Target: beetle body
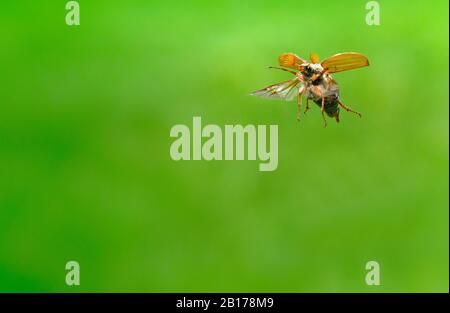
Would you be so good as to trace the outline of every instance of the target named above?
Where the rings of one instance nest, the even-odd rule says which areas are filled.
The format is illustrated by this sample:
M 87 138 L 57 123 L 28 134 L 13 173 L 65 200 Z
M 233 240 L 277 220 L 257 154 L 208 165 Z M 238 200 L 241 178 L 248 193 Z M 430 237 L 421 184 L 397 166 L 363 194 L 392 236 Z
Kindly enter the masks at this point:
M 279 99 L 290 100 L 297 94 L 298 111 L 296 119 L 300 120 L 301 95 L 306 97 L 306 113 L 309 108 L 308 100 L 312 100 L 320 107 L 324 121 L 324 125 L 327 125 L 324 114 L 335 119 L 339 123 L 339 115 L 340 107 L 344 108 L 347 112 L 353 112 L 361 117 L 361 114 L 349 108 L 340 101 L 339 86 L 330 74 L 370 65 L 368 59 L 362 54 L 351 52 L 337 54 L 319 63 L 317 55 L 311 53 L 311 61 L 310 63 L 303 59 L 292 53 L 284 53 L 279 56 L 279 65 L 283 67 L 270 67 L 289 72 L 295 76 L 295 78 L 278 84 L 275 84 L 254 92 L 250 95 L 274 99 Z

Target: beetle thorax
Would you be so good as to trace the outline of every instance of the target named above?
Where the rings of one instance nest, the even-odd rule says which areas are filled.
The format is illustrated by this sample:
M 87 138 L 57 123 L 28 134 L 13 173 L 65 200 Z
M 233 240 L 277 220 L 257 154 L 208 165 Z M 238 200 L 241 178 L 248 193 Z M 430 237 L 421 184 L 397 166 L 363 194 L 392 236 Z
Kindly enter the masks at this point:
M 323 71 L 323 67 L 319 64 L 309 63 L 311 64 L 307 64 L 303 65 L 303 68 L 301 72 L 301 75 L 308 80 L 309 79 L 314 75 L 321 74 Z
M 309 64 L 308 66 L 310 67 L 312 72 L 315 74 L 321 73 L 323 70 L 323 66 L 322 68 L 321 64 Z

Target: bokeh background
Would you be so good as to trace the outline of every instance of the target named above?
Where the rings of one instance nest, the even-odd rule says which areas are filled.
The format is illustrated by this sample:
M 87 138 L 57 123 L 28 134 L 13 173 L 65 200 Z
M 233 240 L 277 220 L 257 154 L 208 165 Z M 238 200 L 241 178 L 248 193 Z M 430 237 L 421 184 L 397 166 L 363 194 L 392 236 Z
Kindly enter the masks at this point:
M 106 1 L 81 1 L 81 26 L 71 28 L 65 24 L 65 1 L 6 1 L 0 3 L 0 174 L 0 291 L 9 292 L 176 292 L 192 291 L 323 292 L 448 292 L 448 169 L 449 59 L 448 1 L 381 1 L 381 26 L 369 26 L 365 24 L 366 1 Z M 344 50 L 360 52 L 369 56 L 370 67 L 337 74 L 343 102 L 364 114 L 362 119 L 342 112 L 340 125 L 331 120 L 324 130 L 319 109 L 315 105 L 299 124 L 296 120 L 296 104 L 248 97 L 250 91 L 290 78 L 290 74 L 266 69 L 283 52 L 293 52 L 305 57 L 316 51 L 322 59 Z M 259 172 L 256 161 L 172 161 L 169 154 L 171 127 L 177 123 L 191 125 L 193 116 L 201 116 L 204 124 L 279 124 L 279 166 L 275 172 Z M 81 286 L 65 286 L 65 263 L 71 259 L 81 263 Z M 365 285 L 365 264 L 374 259 L 381 265 L 381 287 Z

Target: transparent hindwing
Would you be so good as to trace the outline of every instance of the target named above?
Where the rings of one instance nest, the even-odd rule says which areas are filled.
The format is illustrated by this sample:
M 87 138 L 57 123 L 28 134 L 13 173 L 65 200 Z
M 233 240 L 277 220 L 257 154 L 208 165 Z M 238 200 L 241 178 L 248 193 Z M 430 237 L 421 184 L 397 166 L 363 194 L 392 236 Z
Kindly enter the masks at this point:
M 290 101 L 297 95 L 299 89 L 302 85 L 298 78 L 296 78 L 291 80 L 271 85 L 262 89 L 253 92 L 249 95 L 257 96 L 270 99 L 274 99 Z

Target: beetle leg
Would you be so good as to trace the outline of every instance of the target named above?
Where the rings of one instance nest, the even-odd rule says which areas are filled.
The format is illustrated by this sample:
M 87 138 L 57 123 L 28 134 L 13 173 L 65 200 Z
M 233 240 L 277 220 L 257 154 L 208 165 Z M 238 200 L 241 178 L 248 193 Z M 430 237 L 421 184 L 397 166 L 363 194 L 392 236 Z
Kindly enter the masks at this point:
M 327 123 L 324 113 L 324 109 L 325 99 L 326 98 L 322 97 L 321 110 L 322 115 L 324 122 L 324 127 L 327 127 Z
M 297 120 L 300 121 L 301 111 L 301 98 L 303 91 L 304 93 L 305 88 L 303 85 L 300 89 L 299 87 L 298 96 L 297 94 L 298 105 Z
M 297 75 L 297 72 L 292 71 L 288 69 L 278 67 L 270 66 L 267 68 L 272 69 L 277 69 L 285 71 L 290 73 L 294 75 Z
M 304 113 L 305 115 L 309 109 L 309 99 L 307 96 L 306 101 L 306 107 Z
M 339 105 L 343 108 L 348 112 L 351 112 L 356 114 L 360 117 L 362 117 L 361 113 L 360 113 L 356 111 L 354 111 L 344 104 L 342 102 L 338 101 Z
M 312 89 L 317 95 L 321 97 L 322 101 L 321 104 L 321 109 L 322 115 L 324 122 L 324 127 L 327 127 L 327 124 L 324 112 L 325 102 L 325 98 L 321 91 L 317 86 L 313 86 Z

